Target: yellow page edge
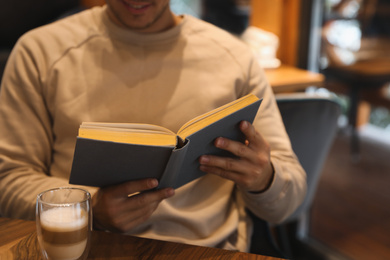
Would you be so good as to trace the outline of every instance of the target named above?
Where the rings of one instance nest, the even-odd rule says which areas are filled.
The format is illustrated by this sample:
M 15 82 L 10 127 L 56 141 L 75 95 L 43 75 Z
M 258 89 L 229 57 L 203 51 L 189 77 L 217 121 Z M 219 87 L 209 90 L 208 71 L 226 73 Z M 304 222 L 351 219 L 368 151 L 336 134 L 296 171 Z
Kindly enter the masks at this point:
M 186 123 L 179 129 L 178 134 L 184 139 L 189 135 L 205 127 L 206 125 L 197 123 L 201 121 L 207 117 L 207 125 L 211 124 L 234 112 L 239 110 L 259 100 L 259 98 L 253 94 L 249 94 L 245 96 L 224 105 L 211 111 L 201 115 L 191 120 Z
M 116 129 L 119 131 L 145 131 L 164 132 L 170 134 L 175 134 L 174 132 L 164 127 L 156 125 L 151 124 L 135 123 L 113 123 L 93 122 L 82 122 L 81 126 L 80 124 L 80 129 L 82 128 L 99 129 L 108 129 L 112 130 Z
M 168 146 L 175 147 L 177 143 L 177 138 L 175 134 L 170 135 L 165 133 L 139 132 L 134 132 L 126 131 L 128 132 L 114 131 L 110 131 L 99 129 L 80 128 L 78 136 L 82 138 L 104 141 L 142 145 L 159 146 Z

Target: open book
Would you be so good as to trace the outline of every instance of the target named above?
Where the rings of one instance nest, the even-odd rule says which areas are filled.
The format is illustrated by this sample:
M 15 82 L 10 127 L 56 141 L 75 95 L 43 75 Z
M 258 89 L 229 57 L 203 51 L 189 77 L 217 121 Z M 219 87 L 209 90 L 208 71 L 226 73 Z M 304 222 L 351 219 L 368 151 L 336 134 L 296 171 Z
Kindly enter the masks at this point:
M 122 183 L 126 181 L 148 178 L 155 178 L 159 180 L 159 188 L 170 187 L 177 188 L 204 175 L 199 169 L 199 164 L 198 160 L 201 155 L 208 154 L 223 156 L 234 156 L 228 152 L 214 147 L 214 140 L 218 137 L 224 137 L 243 142 L 245 141 L 245 137 L 239 129 L 239 123 L 244 120 L 253 122 L 261 102 L 255 95 L 250 94 L 195 118 L 183 125 L 177 133 L 160 126 L 146 124 L 118 123 L 83 122 L 80 127 L 75 149 L 72 168 L 69 183 L 82 185 L 102 187 L 110 185 Z

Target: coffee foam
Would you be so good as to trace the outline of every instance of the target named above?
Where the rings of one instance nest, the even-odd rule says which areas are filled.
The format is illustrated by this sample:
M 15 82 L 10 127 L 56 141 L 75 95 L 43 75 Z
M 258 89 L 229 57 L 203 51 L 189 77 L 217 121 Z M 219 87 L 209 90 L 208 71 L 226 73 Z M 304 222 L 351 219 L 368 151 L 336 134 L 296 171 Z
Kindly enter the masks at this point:
M 66 207 L 58 207 L 60 208 L 55 208 L 42 212 L 40 218 L 41 223 L 42 227 L 47 230 L 59 232 L 64 232 L 76 230 L 81 228 L 87 226 L 88 222 L 88 216 L 86 211 L 82 209 L 76 210 L 72 208 Z

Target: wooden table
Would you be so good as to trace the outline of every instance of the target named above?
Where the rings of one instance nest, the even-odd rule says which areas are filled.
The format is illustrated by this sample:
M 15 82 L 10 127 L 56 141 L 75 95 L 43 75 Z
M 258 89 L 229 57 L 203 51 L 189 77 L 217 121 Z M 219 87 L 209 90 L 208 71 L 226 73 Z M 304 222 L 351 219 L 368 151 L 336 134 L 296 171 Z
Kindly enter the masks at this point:
M 323 71 L 327 76 L 327 88 L 333 91 L 342 93 L 341 89 L 345 88 L 348 93 L 350 102 L 348 114 L 348 123 L 352 128 L 350 150 L 354 160 L 357 161 L 360 156 L 359 138 L 357 129 L 358 127 L 358 110 L 359 102 L 363 99 L 374 105 L 384 106 L 390 109 L 390 99 L 381 91 L 390 81 L 390 56 L 386 52 L 382 55 L 378 54 L 376 58 L 372 58 L 365 60 L 361 60 L 349 65 L 331 65 Z M 390 40 L 385 43 L 390 45 Z
M 275 260 L 278 258 L 212 248 L 188 245 L 177 243 L 147 239 L 124 235 L 97 231 L 92 231 L 92 244 L 88 259 L 162 259 L 170 260 L 174 259 L 187 260 L 212 259 Z M 0 259 L 41 259 L 41 255 L 37 239 L 35 221 L 29 221 L 19 220 L 4 218 L 0 218 Z
M 303 91 L 305 89 L 310 86 L 315 86 L 319 87 L 323 85 L 325 78 L 322 74 L 309 71 L 286 65 L 281 65 L 280 67 L 273 69 L 265 69 L 265 73 L 269 82 L 273 89 L 275 93 Z

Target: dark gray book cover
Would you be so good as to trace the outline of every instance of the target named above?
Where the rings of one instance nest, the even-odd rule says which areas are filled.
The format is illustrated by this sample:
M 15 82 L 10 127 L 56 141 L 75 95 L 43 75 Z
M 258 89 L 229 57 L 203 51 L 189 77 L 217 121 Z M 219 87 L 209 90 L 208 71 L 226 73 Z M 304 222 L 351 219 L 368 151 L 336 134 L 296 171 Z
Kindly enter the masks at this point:
M 159 188 L 170 187 L 177 188 L 204 175 L 199 169 L 199 157 L 204 154 L 210 154 L 222 156 L 231 156 L 233 155 L 214 146 L 214 140 L 218 137 L 223 137 L 244 142 L 245 137 L 239 128 L 239 124 L 242 120 L 253 122 L 262 100 L 259 100 L 229 115 L 188 136 L 183 145 L 175 148 L 160 146 L 139 145 L 95 140 L 78 137 L 76 144 L 72 168 L 69 183 L 81 185 L 102 187 L 145 178 L 155 178 L 159 180 Z
M 146 146 L 113 142 L 88 139 L 78 137 L 76 143 L 72 168 L 69 183 L 81 185 L 101 187 L 122 183 L 127 181 L 148 178 L 153 178 L 160 179 L 164 171 L 160 170 L 165 168 L 172 152 L 172 147 L 154 146 Z

